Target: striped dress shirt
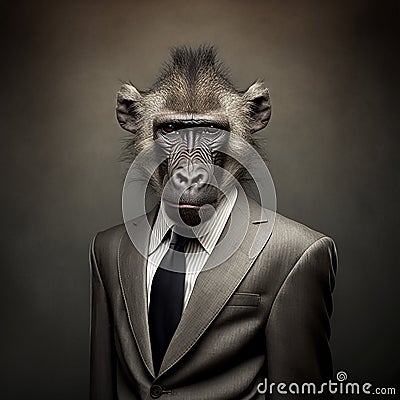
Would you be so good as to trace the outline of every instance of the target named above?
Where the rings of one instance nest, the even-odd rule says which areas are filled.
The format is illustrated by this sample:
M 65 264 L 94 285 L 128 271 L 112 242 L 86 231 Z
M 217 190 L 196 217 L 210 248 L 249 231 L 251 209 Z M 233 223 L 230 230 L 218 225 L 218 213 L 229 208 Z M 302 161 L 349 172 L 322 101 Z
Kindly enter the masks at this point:
M 184 309 L 187 305 L 189 300 L 198 276 L 216 245 L 228 220 L 237 198 L 237 189 L 233 188 L 216 209 L 215 216 L 208 221 L 201 225 L 201 229 L 195 231 L 196 239 L 190 240 L 185 248 L 186 268 L 184 300 Z M 174 230 L 174 224 L 166 213 L 162 202 L 150 236 L 146 277 L 147 275 L 147 301 L 149 310 L 152 281 L 156 271 L 162 259 L 168 250 L 170 241 L 172 235 L 168 235 L 171 229 Z

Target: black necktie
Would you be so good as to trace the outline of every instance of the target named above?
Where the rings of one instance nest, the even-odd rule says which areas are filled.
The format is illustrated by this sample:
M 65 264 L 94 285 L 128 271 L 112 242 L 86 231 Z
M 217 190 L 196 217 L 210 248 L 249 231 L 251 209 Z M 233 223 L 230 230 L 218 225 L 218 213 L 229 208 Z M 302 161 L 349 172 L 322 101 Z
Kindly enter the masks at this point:
M 149 319 L 149 328 L 154 368 L 157 375 L 166 351 L 182 315 L 184 298 L 185 272 L 185 261 L 184 246 L 189 239 L 173 232 L 169 248 L 167 252 L 162 259 L 157 269 L 152 282 L 150 298 Z

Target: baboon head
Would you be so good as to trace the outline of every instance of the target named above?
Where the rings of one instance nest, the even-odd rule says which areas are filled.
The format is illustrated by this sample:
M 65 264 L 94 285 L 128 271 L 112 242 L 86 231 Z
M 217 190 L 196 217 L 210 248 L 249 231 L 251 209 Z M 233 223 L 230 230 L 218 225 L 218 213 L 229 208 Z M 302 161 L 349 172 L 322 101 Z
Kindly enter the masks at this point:
M 244 173 L 243 168 L 232 156 L 226 155 L 228 147 L 231 154 L 244 152 L 236 138 L 241 138 L 253 144 L 252 134 L 266 126 L 270 118 L 271 112 L 268 89 L 258 80 L 245 91 L 237 90 L 230 80 L 224 67 L 217 57 L 213 47 L 203 46 L 197 49 L 181 47 L 172 50 L 170 59 L 151 88 L 147 90 L 138 90 L 130 83 L 123 84 L 117 95 L 117 118 L 122 128 L 132 133 L 126 149 L 132 158 L 144 151 L 151 157 L 157 154 L 161 160 L 157 169 L 151 172 L 150 184 L 163 199 L 168 213 L 172 219 L 179 214 L 181 220 L 187 225 L 196 226 L 205 216 L 204 210 L 217 206 L 235 180 L 240 180 Z

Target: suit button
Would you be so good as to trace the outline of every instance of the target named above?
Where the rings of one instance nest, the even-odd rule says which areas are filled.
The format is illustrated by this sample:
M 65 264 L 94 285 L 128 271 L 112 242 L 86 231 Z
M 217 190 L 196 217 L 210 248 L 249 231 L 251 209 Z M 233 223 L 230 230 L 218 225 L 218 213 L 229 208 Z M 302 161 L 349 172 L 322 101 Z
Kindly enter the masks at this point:
M 152 398 L 159 398 L 163 393 L 163 388 L 159 385 L 152 385 L 150 389 L 150 394 Z

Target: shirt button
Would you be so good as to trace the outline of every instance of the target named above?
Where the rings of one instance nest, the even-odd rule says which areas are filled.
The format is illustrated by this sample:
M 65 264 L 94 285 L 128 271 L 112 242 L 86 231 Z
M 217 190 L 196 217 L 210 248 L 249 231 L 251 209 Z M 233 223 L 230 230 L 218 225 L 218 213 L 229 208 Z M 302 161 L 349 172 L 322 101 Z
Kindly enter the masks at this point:
M 150 394 L 152 398 L 159 398 L 163 393 L 163 388 L 159 385 L 152 385 L 150 389 Z

